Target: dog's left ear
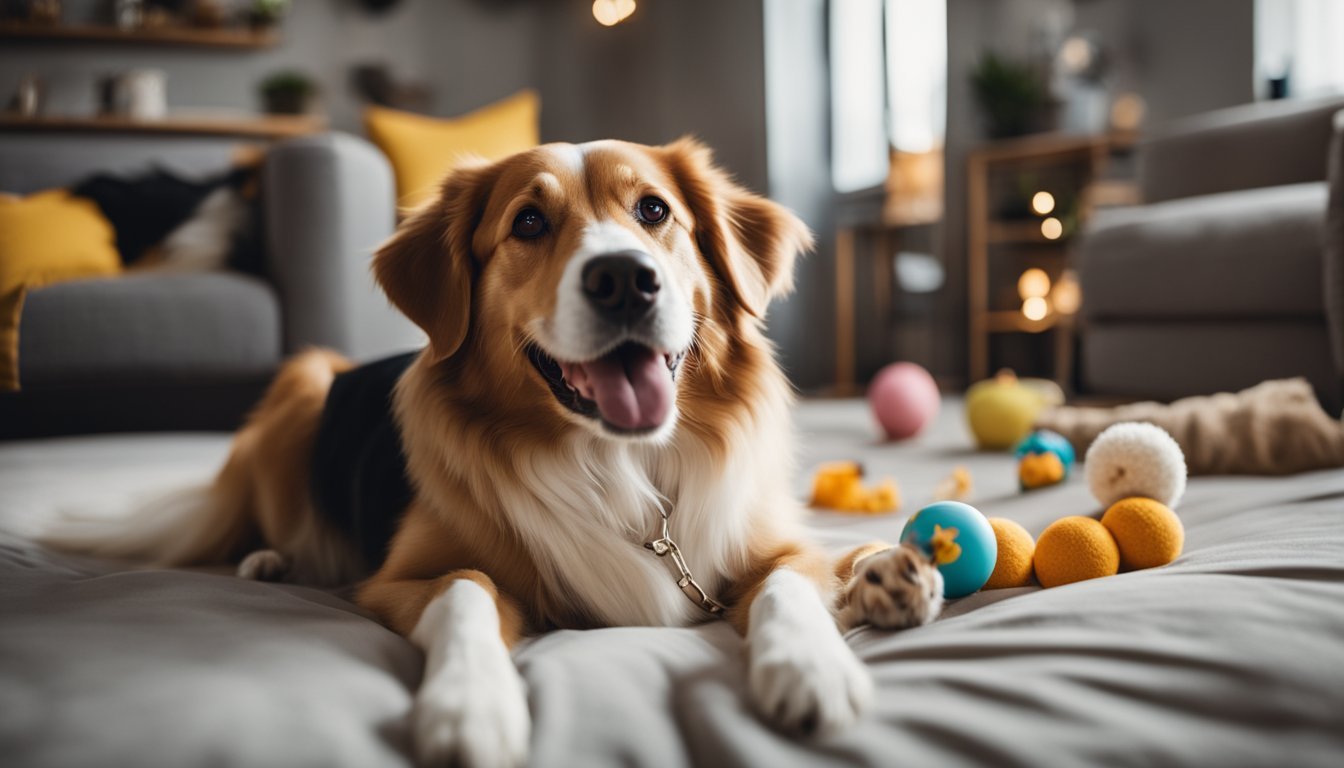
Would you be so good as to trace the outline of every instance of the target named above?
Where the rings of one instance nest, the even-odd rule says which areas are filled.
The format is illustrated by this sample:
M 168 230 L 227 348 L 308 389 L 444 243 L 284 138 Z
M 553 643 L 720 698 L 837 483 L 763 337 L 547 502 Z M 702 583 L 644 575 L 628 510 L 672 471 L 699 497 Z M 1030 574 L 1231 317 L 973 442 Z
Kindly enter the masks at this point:
M 732 291 L 739 304 L 754 317 L 764 318 L 769 301 L 792 291 L 794 264 L 798 256 L 812 248 L 813 238 L 805 224 L 783 206 L 754 194 L 732 181 L 728 174 L 714 165 L 710 151 L 694 139 L 684 138 L 663 147 L 665 162 L 678 184 L 695 220 L 695 236 L 697 244 Z
M 478 261 L 472 249 L 473 236 L 495 175 L 492 165 L 469 164 L 451 172 L 442 183 L 439 193 L 433 200 L 410 213 L 393 236 L 377 250 L 372 265 L 375 278 L 394 305 L 426 332 L 434 359 L 442 360 L 452 356 L 464 342 L 469 331 L 473 290 Z

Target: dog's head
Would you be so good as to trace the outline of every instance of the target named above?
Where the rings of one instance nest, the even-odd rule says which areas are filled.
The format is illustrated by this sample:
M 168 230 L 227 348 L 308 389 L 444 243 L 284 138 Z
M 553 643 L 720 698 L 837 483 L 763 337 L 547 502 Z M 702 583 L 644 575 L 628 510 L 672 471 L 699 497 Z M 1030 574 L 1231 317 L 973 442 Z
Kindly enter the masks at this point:
M 737 316 L 763 317 L 768 301 L 791 288 L 794 259 L 812 243 L 806 227 L 785 208 L 742 189 L 712 163 L 709 152 L 695 141 L 685 140 L 657 148 L 606 140 L 584 145 L 550 144 L 496 162 L 460 168 L 447 177 L 436 200 L 414 212 L 374 258 L 375 276 L 394 304 L 427 333 L 434 359 L 464 358 L 497 387 L 519 385 L 546 393 L 551 412 L 607 435 L 654 437 L 667 434 L 676 420 L 679 373 L 707 321 L 733 328 Z

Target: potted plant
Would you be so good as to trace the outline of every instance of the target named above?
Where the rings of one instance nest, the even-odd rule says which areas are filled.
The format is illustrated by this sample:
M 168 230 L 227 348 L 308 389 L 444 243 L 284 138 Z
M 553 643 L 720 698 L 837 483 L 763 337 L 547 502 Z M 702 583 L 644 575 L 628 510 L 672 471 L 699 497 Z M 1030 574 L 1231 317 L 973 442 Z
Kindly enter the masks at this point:
M 298 72 L 287 71 L 276 73 L 266 78 L 259 87 L 265 111 L 270 114 L 297 115 L 311 111 L 312 102 L 318 91 L 316 83 L 306 75 Z
M 288 10 L 289 0 L 253 0 L 248 13 L 248 20 L 254 29 L 264 30 L 273 28 L 279 24 Z
M 990 138 L 1005 138 L 1023 135 L 1041 129 L 1047 117 L 1046 112 L 1050 102 L 1048 89 L 1043 77 L 1030 65 L 1005 59 L 992 52 L 986 52 L 971 74 L 973 92 L 987 119 Z

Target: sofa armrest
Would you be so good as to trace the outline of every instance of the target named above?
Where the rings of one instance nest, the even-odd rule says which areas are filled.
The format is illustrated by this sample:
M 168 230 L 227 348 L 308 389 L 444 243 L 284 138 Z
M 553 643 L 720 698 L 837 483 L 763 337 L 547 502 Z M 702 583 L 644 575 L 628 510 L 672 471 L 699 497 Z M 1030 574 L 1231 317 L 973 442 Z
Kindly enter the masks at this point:
M 384 156 L 369 144 L 353 136 L 333 133 L 281 142 L 268 153 L 262 176 L 268 272 L 275 282 L 281 298 L 285 351 L 291 353 L 312 345 L 330 347 L 361 361 L 425 345 L 423 334 L 391 306 L 373 280 L 369 262 L 375 248 L 394 231 L 396 212 L 392 172 Z
M 1333 134 L 1329 159 L 1329 193 L 1324 244 L 1323 284 L 1325 292 L 1326 313 L 1336 370 L 1339 375 L 1340 400 L 1344 403 L 1344 110 L 1340 110 L 1333 115 Z
M 1210 112 L 1173 122 L 1167 129 L 1144 140 L 1138 149 L 1138 172 L 1142 198 L 1147 203 L 1213 193 L 1324 180 L 1334 112 L 1344 108 L 1344 99 L 1336 97 L 1298 102 L 1264 102 Z

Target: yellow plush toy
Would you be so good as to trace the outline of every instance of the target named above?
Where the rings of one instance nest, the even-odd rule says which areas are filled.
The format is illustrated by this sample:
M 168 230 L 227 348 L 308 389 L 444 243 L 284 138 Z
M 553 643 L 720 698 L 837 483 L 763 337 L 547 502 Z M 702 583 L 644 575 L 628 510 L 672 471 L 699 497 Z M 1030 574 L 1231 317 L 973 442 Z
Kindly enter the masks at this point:
M 867 488 L 862 484 L 863 474 L 862 465 L 854 461 L 841 461 L 821 464 L 814 477 L 813 492 L 810 504 L 814 507 L 828 508 L 841 511 L 875 514 L 898 511 L 901 502 L 899 490 L 894 480 L 886 478 L 873 488 Z

